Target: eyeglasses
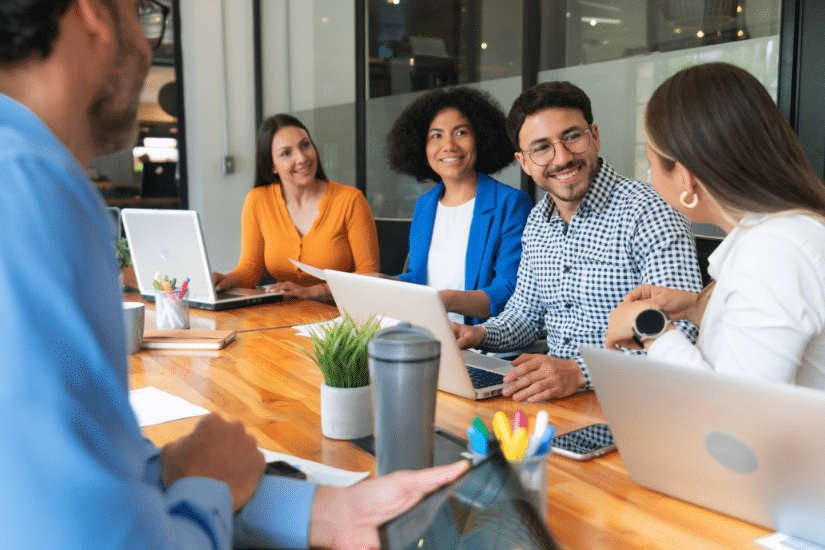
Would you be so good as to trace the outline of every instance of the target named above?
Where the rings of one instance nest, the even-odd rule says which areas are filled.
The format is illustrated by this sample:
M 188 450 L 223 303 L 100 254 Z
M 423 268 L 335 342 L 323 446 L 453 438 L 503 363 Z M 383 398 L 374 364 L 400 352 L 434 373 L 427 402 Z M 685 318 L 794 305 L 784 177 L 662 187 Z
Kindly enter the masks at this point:
M 546 166 L 552 162 L 555 156 L 555 143 L 562 143 L 566 150 L 574 154 L 578 154 L 582 153 L 588 149 L 591 141 L 591 129 L 589 128 L 583 131 L 577 130 L 572 131 L 559 140 L 555 141 L 543 141 L 534 145 L 526 152 L 535 165 Z
M 153 51 L 157 50 L 160 46 L 163 40 L 168 17 L 172 9 L 156 0 L 142 0 L 138 6 L 138 17 L 139 23 Z

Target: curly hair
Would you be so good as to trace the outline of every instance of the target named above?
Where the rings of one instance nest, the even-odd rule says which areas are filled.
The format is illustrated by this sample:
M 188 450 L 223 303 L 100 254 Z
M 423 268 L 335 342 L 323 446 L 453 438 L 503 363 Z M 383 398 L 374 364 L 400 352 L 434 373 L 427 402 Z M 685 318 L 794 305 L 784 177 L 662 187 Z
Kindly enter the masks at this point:
M 514 151 L 507 135 L 504 114 L 498 102 L 490 94 L 468 87 L 434 89 L 422 96 L 405 109 L 396 121 L 387 136 L 386 151 L 390 166 L 394 171 L 415 177 L 419 181 L 431 180 L 438 182 L 442 179 L 429 165 L 426 153 L 427 132 L 432 121 L 438 113 L 447 108 L 455 108 L 468 119 L 476 144 L 476 171 L 491 175 L 515 161 Z
M 562 81 L 540 83 L 523 92 L 515 101 L 507 118 L 506 125 L 509 136 L 514 148 L 520 150 L 519 135 L 525 119 L 536 112 L 552 107 L 577 109 L 581 111 L 588 125 L 593 125 L 593 117 L 589 98 L 584 91 L 569 82 Z
M 283 127 L 295 127 L 305 130 L 316 153 L 316 180 L 329 181 L 323 169 L 320 156 L 307 128 L 294 116 L 287 114 L 276 114 L 263 121 L 258 130 L 256 138 L 256 171 L 254 187 L 266 186 L 276 182 L 280 182 L 280 176 L 274 172 L 274 164 L 272 154 L 272 142 L 276 133 Z
M 45 59 L 51 53 L 54 42 L 58 38 L 60 21 L 75 0 L 3 0 L 0 4 L 0 66 L 10 66 L 23 61 L 36 54 Z

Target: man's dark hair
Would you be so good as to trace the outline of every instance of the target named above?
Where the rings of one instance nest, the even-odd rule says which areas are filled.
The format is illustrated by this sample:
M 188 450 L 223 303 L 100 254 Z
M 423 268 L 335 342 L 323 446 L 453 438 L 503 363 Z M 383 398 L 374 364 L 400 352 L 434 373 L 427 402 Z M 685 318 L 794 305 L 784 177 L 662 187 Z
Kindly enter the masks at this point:
M 1 0 L 0 5 L 0 65 L 8 66 L 19 63 L 35 55 L 45 59 L 51 53 L 54 42 L 58 38 L 60 21 L 75 0 Z
M 43 60 L 51 54 L 54 43 L 59 34 L 60 22 L 70 7 L 77 0 L 1 0 L 0 5 L 0 66 L 12 66 L 23 62 L 35 55 Z M 117 15 L 116 7 L 113 0 L 103 0 L 103 2 L 113 14 Z
M 390 167 L 395 171 L 415 177 L 419 181 L 432 180 L 437 182 L 442 179 L 429 165 L 426 153 L 427 134 L 432 121 L 443 109 L 454 108 L 469 120 L 476 147 L 476 171 L 488 174 L 495 173 L 515 160 L 514 153 L 507 136 L 504 114 L 498 102 L 487 93 L 468 87 L 435 89 L 420 97 L 402 112 L 387 136 L 386 151 Z
M 581 111 L 588 125 L 592 125 L 593 119 L 590 100 L 584 91 L 569 82 L 563 81 L 556 81 L 537 84 L 524 92 L 516 99 L 507 118 L 507 131 L 514 148 L 520 151 L 519 135 L 525 119 L 535 113 L 548 108 L 573 108 Z

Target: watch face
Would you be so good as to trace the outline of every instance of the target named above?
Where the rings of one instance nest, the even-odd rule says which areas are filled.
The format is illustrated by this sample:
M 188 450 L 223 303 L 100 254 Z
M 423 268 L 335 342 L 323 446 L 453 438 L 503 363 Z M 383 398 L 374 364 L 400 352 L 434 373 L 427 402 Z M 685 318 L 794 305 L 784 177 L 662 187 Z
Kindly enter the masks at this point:
M 664 315 L 661 311 L 654 309 L 649 309 L 641 312 L 637 317 L 635 323 L 637 330 L 643 335 L 647 335 L 654 336 L 659 334 L 666 326 L 666 319 Z

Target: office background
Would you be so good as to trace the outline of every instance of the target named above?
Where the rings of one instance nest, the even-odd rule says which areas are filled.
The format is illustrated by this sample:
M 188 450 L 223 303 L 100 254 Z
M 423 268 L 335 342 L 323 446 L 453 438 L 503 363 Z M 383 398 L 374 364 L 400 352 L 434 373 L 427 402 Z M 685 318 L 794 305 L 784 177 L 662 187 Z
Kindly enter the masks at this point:
M 338 182 L 363 187 L 376 217 L 410 217 L 415 198 L 431 186 L 391 173 L 384 160 L 382 140 L 399 111 L 428 87 L 465 82 L 491 92 L 507 110 L 525 84 L 565 78 L 583 87 L 590 96 L 602 139 L 602 154 L 619 172 L 646 180 L 647 163 L 644 159 L 641 114 L 648 96 L 662 80 L 687 64 L 718 59 L 744 66 L 763 81 L 800 134 L 815 170 L 822 176 L 825 139 L 825 110 L 817 98 L 825 97 L 825 61 L 813 59 L 825 49 L 825 6 L 810 0 L 620 0 L 555 2 L 550 0 L 458 0 L 435 3 L 422 0 L 178 0 L 182 84 L 185 176 L 184 205 L 200 212 L 213 269 L 225 271 L 234 267 L 240 252 L 240 212 L 254 175 L 254 133 L 260 117 L 283 111 L 295 113 L 309 126 L 329 176 Z M 498 175 L 500 180 L 517 187 L 525 185 L 515 164 Z M 457 69 L 454 81 L 441 69 L 448 57 Z M 410 66 L 429 60 L 430 71 L 413 75 Z M 356 59 L 359 50 L 363 83 L 357 96 Z M 450 18 L 427 7 L 437 4 L 456 14 Z M 224 174 L 224 157 L 234 159 L 234 173 Z M 715 18 L 717 26 L 700 37 L 695 34 Z M 435 40 L 411 41 L 413 35 Z

